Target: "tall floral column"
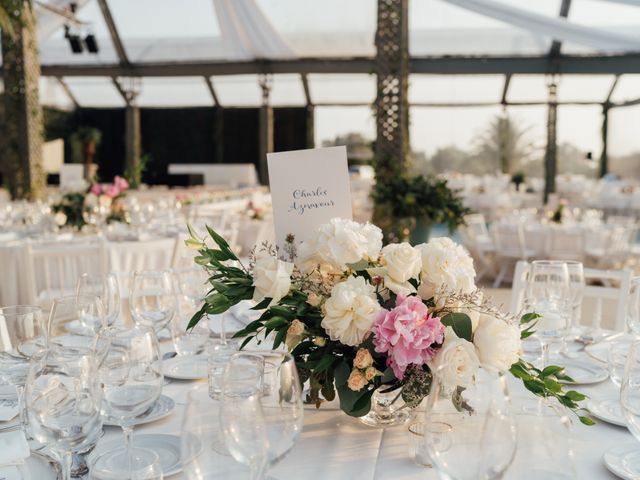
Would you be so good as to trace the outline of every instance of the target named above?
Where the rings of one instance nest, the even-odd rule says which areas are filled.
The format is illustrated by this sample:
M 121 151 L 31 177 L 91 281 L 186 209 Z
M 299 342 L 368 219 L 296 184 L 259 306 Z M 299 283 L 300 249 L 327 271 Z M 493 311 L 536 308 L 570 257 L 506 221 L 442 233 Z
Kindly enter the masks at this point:
M 405 172 L 407 167 L 409 147 L 408 118 L 409 113 L 408 100 L 408 75 L 409 71 L 408 34 L 408 0 L 378 0 L 378 20 L 375 40 L 376 48 L 377 97 L 375 104 L 376 122 L 375 165 L 377 183 L 387 183 Z M 376 202 L 373 219 L 386 233 L 394 228 L 390 206 Z
M 42 163 L 43 123 L 42 110 L 39 100 L 39 88 L 40 70 L 35 17 L 32 3 L 28 0 L 3 0 L 3 6 L 9 14 L 12 30 L 4 29 L 2 33 L 3 76 L 5 88 L 4 101 L 6 124 L 3 143 L 3 151 L 0 157 L 0 169 L 3 174 L 4 183 L 13 198 L 37 198 L 42 194 L 45 182 Z

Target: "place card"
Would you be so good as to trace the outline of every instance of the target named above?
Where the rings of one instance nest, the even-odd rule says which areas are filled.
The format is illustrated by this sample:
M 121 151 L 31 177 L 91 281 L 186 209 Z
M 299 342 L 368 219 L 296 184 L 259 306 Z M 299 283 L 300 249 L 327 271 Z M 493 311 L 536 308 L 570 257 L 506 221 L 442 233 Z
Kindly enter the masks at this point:
M 352 208 L 346 146 L 331 147 L 274 153 L 267 154 L 268 168 L 270 182 L 276 238 L 280 256 L 284 256 L 284 248 L 287 236 L 292 234 L 296 245 L 310 238 L 317 227 L 336 217 L 348 219 L 352 219 Z

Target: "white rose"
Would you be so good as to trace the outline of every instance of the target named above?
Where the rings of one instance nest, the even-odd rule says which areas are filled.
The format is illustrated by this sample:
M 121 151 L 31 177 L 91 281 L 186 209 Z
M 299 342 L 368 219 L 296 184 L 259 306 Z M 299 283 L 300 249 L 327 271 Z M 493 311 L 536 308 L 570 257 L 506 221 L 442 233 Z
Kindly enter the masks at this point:
M 93 208 L 98 206 L 98 198 L 95 194 L 91 193 L 89 193 L 85 196 L 84 203 L 88 208 Z
M 111 207 L 112 203 L 112 198 L 106 195 L 100 195 L 98 199 L 100 207 L 107 208 Z
M 66 224 L 67 220 L 67 216 L 62 212 L 57 212 L 54 217 L 55 224 L 60 227 L 64 226 Z
M 520 330 L 517 325 L 513 325 L 489 315 L 482 314 L 478 326 L 473 338 L 477 354 L 483 366 L 502 372 L 506 371 L 515 363 L 519 360 L 521 349 Z
M 432 371 L 439 375 L 440 381 L 445 385 L 449 387 L 460 386 L 468 386 L 471 382 L 480 365 L 479 359 L 472 343 L 458 337 L 451 327 L 446 327 L 444 343 L 438 352 L 436 356 L 429 365 Z
M 443 288 L 450 292 L 472 293 L 475 289 L 475 271 L 472 258 L 464 248 L 445 236 L 433 239 L 427 243 L 415 247 L 421 252 L 422 260 L 422 267 L 421 286 L 418 294 L 424 299 L 431 298 L 439 288 Z
M 298 249 L 298 258 L 297 262 L 303 271 L 311 266 L 324 265 L 329 266 L 328 270 L 344 271 L 347 265 L 356 263 L 362 260 L 377 260 L 382 246 L 382 231 L 377 227 L 371 224 L 360 224 L 351 220 L 335 218 L 329 222 L 320 226 L 313 236 L 313 240 L 302 243 Z
M 266 298 L 272 299 L 269 305 L 272 305 L 282 299 L 289 292 L 291 285 L 291 276 L 293 269 L 293 264 L 288 262 L 282 261 L 262 251 L 256 258 L 253 270 L 253 286 L 255 287 L 253 299 L 255 302 L 259 302 Z
M 346 281 L 339 283 L 333 287 L 331 295 L 324 304 L 325 315 L 320 325 L 327 331 L 332 340 L 341 342 L 346 345 L 355 346 L 361 343 L 365 335 L 370 329 L 380 308 L 375 296 L 375 290 L 373 286 L 367 283 L 363 277 L 349 277 Z
M 382 256 L 386 271 L 384 278 L 385 285 L 388 289 L 397 294 L 407 295 L 416 291 L 414 287 L 407 281 L 412 278 L 417 278 L 420 273 L 422 265 L 421 256 L 420 252 L 409 244 L 405 242 L 397 244 L 389 244 L 382 249 Z

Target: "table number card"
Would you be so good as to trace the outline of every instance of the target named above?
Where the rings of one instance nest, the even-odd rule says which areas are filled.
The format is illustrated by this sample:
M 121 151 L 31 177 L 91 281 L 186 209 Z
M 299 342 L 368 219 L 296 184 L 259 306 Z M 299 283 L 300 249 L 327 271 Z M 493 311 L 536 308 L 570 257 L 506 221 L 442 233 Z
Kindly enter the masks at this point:
M 310 237 L 318 226 L 336 217 L 352 219 L 352 207 L 346 150 L 344 146 L 274 153 L 267 154 L 269 176 L 277 245 L 282 253 L 287 235 L 294 234 L 296 245 Z

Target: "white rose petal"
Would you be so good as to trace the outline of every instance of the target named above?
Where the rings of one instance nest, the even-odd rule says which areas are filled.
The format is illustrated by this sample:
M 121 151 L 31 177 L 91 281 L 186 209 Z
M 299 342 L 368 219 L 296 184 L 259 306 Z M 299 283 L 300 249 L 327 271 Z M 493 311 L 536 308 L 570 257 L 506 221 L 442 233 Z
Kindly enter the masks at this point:
M 106 195 L 100 195 L 98 199 L 100 207 L 107 208 L 111 207 L 112 203 L 112 198 Z
M 331 295 L 324 304 L 325 316 L 320 324 L 326 330 L 332 340 L 341 342 L 346 345 L 355 346 L 361 343 L 365 335 L 370 329 L 380 308 L 375 296 L 375 290 L 373 286 L 367 283 L 363 277 L 349 277 L 346 281 L 339 283 L 333 287 Z
M 91 193 L 87 193 L 89 194 L 85 195 L 84 203 L 87 207 L 91 208 L 99 206 L 98 205 L 98 198 L 95 194 Z
M 64 226 L 66 224 L 67 220 L 67 215 L 62 212 L 57 212 L 54 217 L 55 224 L 60 227 Z
M 381 253 L 384 261 L 386 272 L 384 276 L 385 286 L 394 293 L 398 294 L 407 295 L 416 291 L 414 287 L 407 281 L 411 279 L 419 276 L 422 266 L 421 253 L 407 242 L 398 244 L 390 244 L 384 247 Z
M 480 362 L 473 344 L 464 339 L 459 338 L 455 333 L 451 327 L 446 327 L 444 343 L 433 360 L 429 365 L 432 371 L 439 375 L 440 381 L 445 385 L 449 387 L 470 385 L 480 365 Z
M 483 366 L 502 372 L 506 371 L 515 363 L 519 360 L 521 349 L 520 330 L 517 325 L 513 325 L 489 315 L 482 314 L 478 326 L 473 338 L 477 354 Z
M 273 256 L 263 253 L 257 255 L 253 271 L 253 284 L 255 288 L 253 299 L 255 302 L 259 302 L 266 298 L 271 298 L 272 300 L 269 305 L 273 305 L 286 296 L 290 289 L 291 285 L 291 276 L 293 269 L 293 264 L 288 262 L 282 261 Z
M 475 271 L 472 258 L 464 248 L 445 236 L 433 239 L 427 243 L 415 247 L 421 252 L 422 264 L 421 286 L 418 293 L 424 299 L 431 298 L 439 288 L 443 288 L 449 292 L 472 293 L 475 289 Z

